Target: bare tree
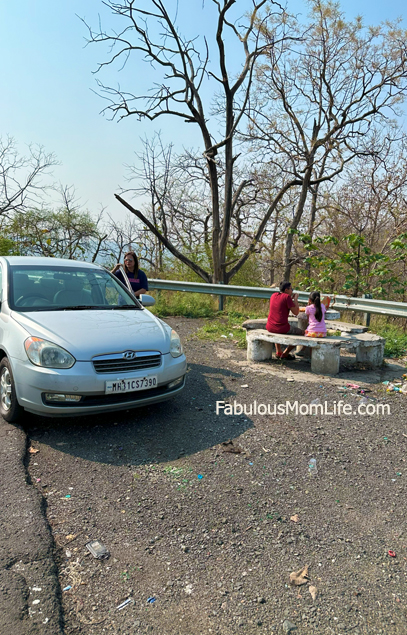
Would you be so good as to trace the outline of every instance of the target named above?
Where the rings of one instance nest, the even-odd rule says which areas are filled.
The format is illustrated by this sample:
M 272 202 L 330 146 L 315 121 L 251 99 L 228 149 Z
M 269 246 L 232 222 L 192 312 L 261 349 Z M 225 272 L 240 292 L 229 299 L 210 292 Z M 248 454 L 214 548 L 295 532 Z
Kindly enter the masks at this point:
M 243 252 L 230 260 L 227 253 L 233 216 L 244 191 L 253 184 L 249 169 L 239 182 L 235 178 L 239 156 L 234 147 L 239 127 L 247 110 L 253 86 L 253 77 L 257 60 L 279 42 L 279 23 L 284 21 L 285 15 L 280 5 L 272 0 L 251 0 L 247 2 L 247 12 L 243 17 L 232 14 L 236 0 L 211 0 L 210 8 L 216 10 L 213 38 L 216 53 L 210 53 L 210 42 L 204 37 L 199 51 L 199 38 L 186 38 L 181 35 L 163 0 L 147 0 L 141 5 L 133 0 L 108 0 L 104 3 L 125 26 L 118 32 L 94 31 L 89 27 L 89 42 L 105 42 L 111 45 L 110 57 L 98 69 L 122 60 L 124 65 L 135 57 L 148 63 L 152 89 L 146 94 L 138 94 L 100 84 L 103 94 L 110 102 L 106 109 L 115 117 L 126 117 L 132 115 L 154 121 L 163 116 L 182 119 L 185 123 L 197 125 L 201 136 L 206 175 L 210 193 L 208 232 L 211 236 L 211 271 L 195 262 L 172 243 L 165 230 L 120 196 L 115 195 L 121 203 L 141 220 L 167 249 L 199 275 L 204 281 L 227 283 L 256 249 L 268 222 L 285 191 L 263 212 Z M 264 22 L 274 12 L 275 16 L 272 40 L 264 40 Z M 240 47 L 241 56 L 238 62 L 236 48 L 230 53 L 235 71 L 227 69 L 231 62 L 227 55 L 227 44 L 232 38 Z M 212 85 L 212 110 L 205 107 L 204 96 Z M 266 15 L 260 15 L 261 10 L 270 12 Z
M 54 154 L 45 152 L 43 146 L 29 146 L 27 156 L 21 156 L 18 151 L 15 140 L 11 136 L 5 139 L 0 138 L 0 216 L 9 216 L 15 212 L 23 212 L 31 207 L 40 205 L 44 192 L 50 187 L 42 181 L 42 177 L 48 175 L 51 168 L 58 164 Z
M 313 194 L 315 207 L 319 185 L 326 181 L 333 181 L 350 161 L 368 151 L 364 145 L 364 137 L 373 126 L 385 124 L 389 118 L 398 114 L 398 107 L 405 98 L 407 86 L 407 61 L 406 34 L 397 23 L 365 28 L 360 17 L 352 22 L 346 22 L 336 3 L 313 0 L 311 17 L 305 28 L 294 19 L 290 20 L 289 29 L 299 37 L 289 43 L 283 39 L 272 47 L 268 63 L 260 68 L 256 103 L 252 102 L 250 132 L 264 152 L 264 158 L 280 168 L 287 184 L 297 188 L 298 194 L 296 208 L 285 240 L 285 279 L 289 278 L 293 261 L 292 255 L 293 239 L 304 213 L 309 192 Z M 272 23 L 270 37 L 274 35 Z

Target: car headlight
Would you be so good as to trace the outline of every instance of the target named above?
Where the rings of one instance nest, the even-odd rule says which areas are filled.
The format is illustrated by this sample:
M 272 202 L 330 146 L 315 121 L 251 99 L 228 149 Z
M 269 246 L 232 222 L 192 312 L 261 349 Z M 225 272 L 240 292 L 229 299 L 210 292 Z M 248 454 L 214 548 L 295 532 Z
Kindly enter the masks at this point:
M 175 330 L 171 330 L 170 343 L 170 354 L 175 358 L 180 356 L 183 354 L 183 350 L 181 342 L 179 337 Z
M 76 362 L 75 358 L 67 351 L 61 347 L 53 343 L 38 337 L 29 337 L 24 343 L 25 349 L 29 360 L 35 365 L 48 368 L 71 368 Z

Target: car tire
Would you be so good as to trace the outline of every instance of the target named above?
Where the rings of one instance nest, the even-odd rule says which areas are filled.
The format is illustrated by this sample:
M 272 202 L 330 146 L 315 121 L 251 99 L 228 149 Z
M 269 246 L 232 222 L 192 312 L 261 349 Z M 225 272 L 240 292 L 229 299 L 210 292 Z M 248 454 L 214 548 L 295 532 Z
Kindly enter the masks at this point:
M 9 422 L 14 422 L 18 420 L 24 410 L 19 404 L 17 400 L 13 376 L 10 364 L 8 358 L 4 356 L 0 363 L 0 414 L 3 418 L 5 420 Z

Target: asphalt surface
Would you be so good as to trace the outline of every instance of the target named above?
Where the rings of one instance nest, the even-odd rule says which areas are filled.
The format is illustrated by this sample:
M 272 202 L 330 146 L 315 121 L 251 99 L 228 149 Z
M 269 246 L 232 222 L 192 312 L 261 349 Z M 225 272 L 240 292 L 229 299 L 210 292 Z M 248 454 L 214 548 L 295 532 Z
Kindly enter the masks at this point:
M 21 428 L 7 423 L 0 418 L 0 478 L 2 485 L 2 502 L 0 509 L 0 633 L 16 635 L 57 635 L 61 633 L 61 614 L 57 570 L 53 558 L 53 540 L 43 510 L 43 499 L 30 482 L 25 465 L 27 454 L 27 436 Z

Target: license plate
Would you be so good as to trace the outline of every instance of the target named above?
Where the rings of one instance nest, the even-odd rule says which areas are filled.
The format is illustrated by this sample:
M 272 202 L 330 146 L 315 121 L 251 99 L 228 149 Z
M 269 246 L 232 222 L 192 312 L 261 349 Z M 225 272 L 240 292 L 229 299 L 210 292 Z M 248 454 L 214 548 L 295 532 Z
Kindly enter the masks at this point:
M 109 381 L 105 382 L 105 394 L 119 393 L 123 393 L 142 390 L 154 388 L 158 385 L 157 376 L 146 376 L 148 377 L 129 378 L 121 380 L 113 381 Z

